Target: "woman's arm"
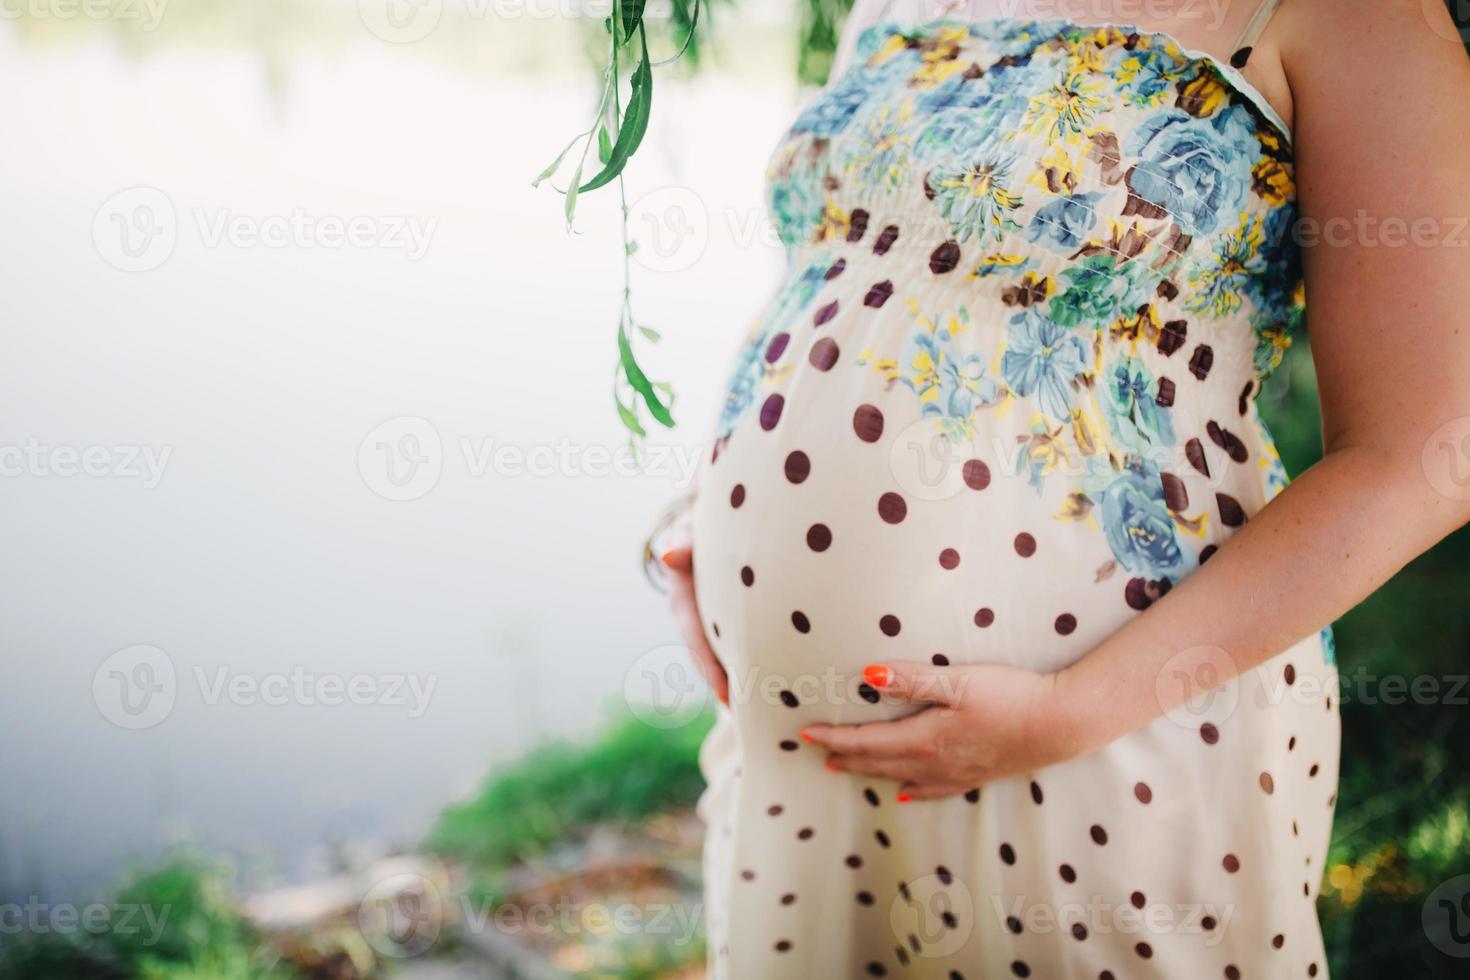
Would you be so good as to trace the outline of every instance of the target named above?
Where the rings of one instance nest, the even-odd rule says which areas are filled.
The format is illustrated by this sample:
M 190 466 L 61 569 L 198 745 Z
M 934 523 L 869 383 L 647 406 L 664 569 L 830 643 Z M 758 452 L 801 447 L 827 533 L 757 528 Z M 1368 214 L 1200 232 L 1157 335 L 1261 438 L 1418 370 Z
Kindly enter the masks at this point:
M 1157 703 L 1154 681 L 1165 661 L 1192 647 L 1223 649 L 1238 670 L 1247 670 L 1344 613 L 1441 538 L 1470 520 L 1470 485 L 1455 497 L 1455 466 L 1470 466 L 1463 442 L 1470 431 L 1470 173 L 1464 148 L 1470 143 L 1470 68 L 1450 18 L 1440 5 L 1408 0 L 1289 0 L 1278 16 L 1287 17 L 1283 55 L 1297 110 L 1296 153 L 1312 348 L 1322 404 L 1325 456 L 1247 524 L 1217 555 L 1148 614 L 1138 617 L 1059 677 L 1062 697 L 1078 706 L 1080 728 L 1094 747 L 1132 730 L 1174 705 Z M 1187 653 L 1169 666 L 1191 674 Z
M 1470 520 L 1470 453 L 1470 161 L 1470 64 L 1444 9 L 1414 0 L 1287 0 L 1282 9 L 1281 48 L 1297 111 L 1296 151 L 1312 346 L 1322 399 L 1325 456 L 1250 520 L 1207 564 L 1075 664 L 1047 679 L 1001 667 L 967 668 L 986 677 L 948 678 L 949 691 L 933 696 L 934 670 L 916 665 L 882 665 L 889 691 L 954 706 L 885 725 L 812 729 L 813 739 L 837 751 L 836 766 L 903 779 L 913 796 L 932 795 L 1086 754 L 1141 726 L 1204 691 L 1155 683 L 1163 673 L 1221 684 L 1298 642 L 1355 605 L 1415 557 Z M 979 738 L 1007 748 L 1007 753 L 968 751 L 964 742 Z M 900 769 L 890 763 L 906 746 L 919 761 Z

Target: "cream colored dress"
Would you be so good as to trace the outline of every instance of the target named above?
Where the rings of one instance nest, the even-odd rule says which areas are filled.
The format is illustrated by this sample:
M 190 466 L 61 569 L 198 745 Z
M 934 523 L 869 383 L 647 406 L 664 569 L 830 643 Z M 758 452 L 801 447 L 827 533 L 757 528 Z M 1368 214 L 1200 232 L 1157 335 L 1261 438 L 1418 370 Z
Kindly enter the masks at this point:
M 707 915 L 712 976 L 750 980 L 856 977 L 1245 978 L 1325 976 L 1326 964 L 1314 905 L 1332 818 L 1340 743 L 1329 632 L 1312 636 L 1214 692 L 1087 757 L 934 802 L 895 803 L 895 784 L 825 770 L 822 751 L 797 738 L 804 724 L 877 722 L 911 711 L 861 684 L 868 662 L 1005 663 L 1051 672 L 1081 657 L 1205 561 L 1286 482 L 1253 400 L 1303 312 L 1289 132 L 1237 70 L 1157 33 L 1052 20 L 872 27 L 860 38 L 856 62 L 798 118 L 770 164 L 770 207 L 789 251 L 789 272 L 740 352 L 694 513 L 696 580 L 706 630 L 732 681 L 732 704 L 704 745 Z

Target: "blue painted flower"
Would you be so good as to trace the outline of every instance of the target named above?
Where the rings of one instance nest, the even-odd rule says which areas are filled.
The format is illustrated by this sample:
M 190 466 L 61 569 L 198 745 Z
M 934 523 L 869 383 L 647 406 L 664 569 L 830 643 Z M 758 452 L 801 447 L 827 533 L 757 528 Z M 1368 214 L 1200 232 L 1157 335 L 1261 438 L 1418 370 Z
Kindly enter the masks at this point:
M 830 137 L 844 131 L 871 93 L 871 81 L 861 73 L 853 73 L 846 76 L 833 87 L 821 93 L 798 117 L 791 129 L 791 133 L 809 133 L 818 137 Z
M 1331 666 L 1336 666 L 1337 662 L 1334 632 L 1331 625 L 1327 625 L 1320 631 L 1319 636 L 1325 663 Z
M 1129 189 L 1139 198 L 1166 210 L 1186 235 L 1211 233 L 1223 221 L 1235 223 L 1251 182 L 1251 168 L 1260 153 L 1251 116 L 1245 108 L 1235 104 L 1206 119 L 1198 119 L 1179 109 L 1157 112 L 1144 119 L 1128 139 L 1126 153 L 1139 159 L 1126 176 Z
M 1002 359 L 1002 373 L 1007 384 L 1019 396 L 1028 396 L 1035 392 L 1040 409 L 1053 418 L 1064 419 L 1070 416 L 1073 380 L 1085 370 L 1086 349 L 1081 340 L 1033 309 L 1025 310 L 1012 319 L 1005 353 Z
M 1183 58 L 1165 46 L 1156 46 L 1135 51 L 1117 67 L 1117 76 L 1124 91 L 1136 105 L 1155 106 L 1165 98 L 1181 75 L 1181 66 L 1186 63 Z
M 1174 523 L 1165 505 L 1163 489 L 1158 470 L 1150 464 L 1124 470 L 1102 493 L 1099 503 L 1099 518 L 1114 556 L 1122 567 L 1131 574 L 1153 580 L 1174 579 L 1187 569 L 1188 560 L 1177 539 Z
M 1060 197 L 1039 208 L 1026 230 L 1027 240 L 1033 243 L 1042 243 L 1052 250 L 1064 254 L 1071 254 L 1079 248 L 1097 221 L 1096 201 L 1104 195 L 1097 191 Z
M 1104 378 L 1101 405 L 1115 444 L 1127 453 L 1144 456 L 1152 449 L 1174 445 L 1175 439 L 1169 409 L 1158 406 L 1155 399 L 1156 382 L 1143 361 L 1135 357 L 1122 357 Z

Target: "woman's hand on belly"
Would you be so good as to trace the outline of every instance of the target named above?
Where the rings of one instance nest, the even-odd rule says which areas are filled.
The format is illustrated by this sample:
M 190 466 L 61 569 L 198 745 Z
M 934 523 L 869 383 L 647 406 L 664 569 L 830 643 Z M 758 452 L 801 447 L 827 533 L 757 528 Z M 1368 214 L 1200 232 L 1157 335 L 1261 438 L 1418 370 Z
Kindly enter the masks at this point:
M 802 731 L 803 738 L 829 750 L 828 768 L 896 780 L 898 801 L 933 799 L 965 792 L 988 782 L 1062 762 L 1080 754 L 1083 745 L 1057 692 L 1054 674 L 1041 674 L 1004 664 L 933 667 L 911 662 L 867 666 L 864 679 L 887 697 L 930 706 L 901 720 L 860 725 L 812 725 Z
M 729 702 L 727 674 L 711 647 L 704 631 L 695 593 L 693 559 L 687 521 L 670 530 L 672 545 L 659 559 L 668 570 L 668 592 L 671 609 L 682 641 L 689 650 L 696 667 L 717 698 L 728 706 Z

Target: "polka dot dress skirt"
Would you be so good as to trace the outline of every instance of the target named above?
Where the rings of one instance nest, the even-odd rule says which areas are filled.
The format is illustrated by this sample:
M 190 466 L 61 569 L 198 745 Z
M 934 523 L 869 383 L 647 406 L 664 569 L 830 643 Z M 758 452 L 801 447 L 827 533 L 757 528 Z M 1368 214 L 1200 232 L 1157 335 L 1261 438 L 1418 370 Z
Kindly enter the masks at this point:
M 771 205 L 791 267 L 739 352 L 694 507 L 696 584 L 707 635 L 731 678 L 731 702 L 703 748 L 706 900 L 711 976 L 741 980 L 846 978 L 1276 978 L 1326 975 L 1315 904 L 1335 801 L 1339 739 L 1330 633 L 1315 635 L 1092 755 L 937 801 L 897 803 L 895 783 L 826 770 L 822 751 L 798 738 L 808 723 L 873 723 L 913 711 L 862 683 L 863 665 L 885 661 L 1012 664 L 1044 672 L 1063 668 L 1166 596 L 1286 484 L 1254 399 L 1301 311 L 1299 256 L 1277 230 L 1294 212 L 1289 135 L 1231 68 L 1135 29 L 1006 20 L 867 31 L 854 66 L 800 116 L 770 165 Z M 1166 670 L 1155 680 L 1162 698 L 1185 681 Z

